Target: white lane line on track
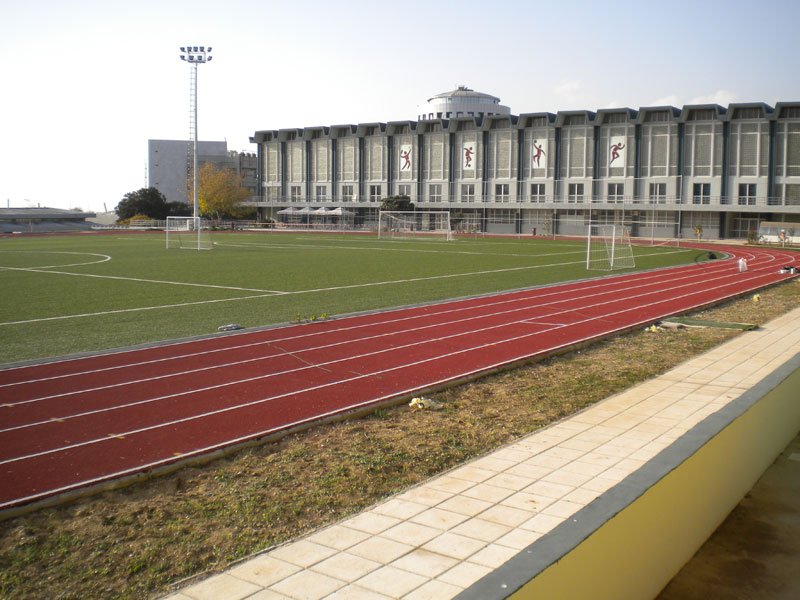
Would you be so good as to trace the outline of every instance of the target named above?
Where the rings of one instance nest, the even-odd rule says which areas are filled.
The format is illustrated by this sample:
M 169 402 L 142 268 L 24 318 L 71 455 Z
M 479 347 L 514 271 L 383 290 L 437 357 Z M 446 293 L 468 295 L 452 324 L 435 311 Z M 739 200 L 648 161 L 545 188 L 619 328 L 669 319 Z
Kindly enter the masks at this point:
M 297 338 L 288 338 L 253 344 L 277 347 L 279 353 L 219 364 L 101 386 L 76 390 L 9 403 L 8 407 L 20 406 L 48 400 L 151 382 L 257 362 L 283 358 L 288 356 L 303 360 L 298 356 L 304 353 L 331 349 L 340 346 L 356 344 L 384 337 L 388 335 L 403 335 L 473 321 L 505 316 L 511 313 L 539 309 L 568 301 L 579 300 L 614 293 L 614 290 L 546 303 L 538 303 L 534 306 L 527 305 L 510 309 L 482 314 L 398 330 L 390 333 L 381 333 L 298 349 L 290 352 L 282 350 L 277 344 Z M 425 343 L 438 341 L 491 329 L 523 323 L 539 324 L 533 318 L 509 321 L 487 328 L 463 331 L 455 335 L 429 339 L 424 342 L 415 342 L 405 346 L 397 346 L 373 353 L 351 356 L 324 363 L 307 363 L 303 367 L 281 372 L 275 372 L 257 377 L 231 381 L 215 386 L 184 391 L 179 394 L 189 394 L 195 391 L 203 391 L 250 382 L 259 379 L 292 373 L 313 368 L 321 368 L 340 361 L 361 358 L 396 349 L 409 347 Z M 55 417 L 50 417 L 46 420 L 8 428 L 0 429 L 0 433 L 50 423 L 54 420 L 60 421 L 109 411 L 173 397 L 170 395 L 117 406 Z M 384 321 L 379 325 L 392 324 L 437 315 L 427 314 L 391 321 Z M 554 316 L 575 310 L 571 308 L 557 311 L 541 317 Z M 27 384 L 31 381 L 4 384 L 4 387 Z M 476 306 L 447 312 L 462 312 L 476 309 Z M 570 322 L 562 324 L 543 324 L 552 327 L 569 326 Z M 251 345 L 223 349 L 225 351 L 252 346 Z M 103 370 L 82 373 L 95 374 Z M 338 329 L 326 333 L 339 333 Z M 144 363 L 138 363 L 135 367 L 140 367 Z M 214 352 L 224 351 L 217 348 Z M 175 359 L 171 358 L 152 362 Z M 207 354 L 202 352 L 195 355 Z M 496 305 L 509 303 L 505 302 Z
M 409 320 L 426 319 L 439 316 L 523 302 L 537 302 L 536 307 L 548 306 L 555 303 L 590 298 L 603 294 L 616 293 L 618 284 L 622 282 L 627 284 L 625 290 L 640 288 L 652 284 L 652 280 L 666 279 L 672 283 L 705 276 L 705 264 L 680 267 L 686 274 L 676 278 L 674 271 L 670 276 L 666 276 L 664 271 L 658 271 L 628 275 L 621 278 L 605 279 L 578 284 L 583 295 L 577 298 L 571 296 L 565 299 L 542 303 L 543 298 L 573 293 L 573 291 L 554 288 L 541 288 L 530 290 L 533 294 L 496 301 L 490 296 L 491 301 L 476 306 L 473 299 L 448 302 L 447 307 L 463 303 L 467 305 L 420 314 L 416 313 L 408 317 L 397 318 L 322 331 L 212 349 L 206 351 L 187 353 L 157 359 L 120 364 L 108 367 L 4 384 L 0 384 L 0 388 L 31 384 L 58 379 L 101 373 L 124 368 L 141 367 L 167 361 L 178 360 L 264 345 L 273 345 L 310 337 L 334 334 L 380 325 L 393 324 Z M 524 307 L 482 315 L 473 318 L 498 315 L 519 310 L 528 310 L 530 307 Z M 463 318 L 447 321 L 440 321 L 431 326 L 445 325 L 463 321 Z M 381 335 L 353 338 L 349 342 L 368 340 Z M 305 351 L 328 348 L 326 345 L 302 349 Z M 232 366 L 241 363 L 235 362 L 205 368 L 211 369 L 221 366 Z M 199 369 L 174 373 L 175 376 L 206 369 Z M 419 329 L 413 328 L 395 333 L 402 333 Z M 143 382 L 151 379 L 141 379 L 130 383 Z M 610 288 L 605 291 L 594 291 L 603 288 Z M 391 315 L 392 311 L 381 314 Z M 30 402 L 37 399 L 15 403 Z M 703 270 L 698 273 L 698 267 Z M 24 370 L 29 367 L 19 367 Z M 628 285 L 636 282 L 635 286 Z
M 382 349 L 377 351 L 354 356 L 349 356 L 326 362 L 254 377 L 193 390 L 189 390 L 118 406 L 60 418 L 62 420 L 111 411 L 140 405 L 190 394 L 208 391 L 224 387 L 261 380 L 311 369 L 319 368 L 351 360 L 355 360 L 404 349 L 418 347 L 423 343 L 432 343 L 506 327 L 518 323 L 514 321 L 467 331 L 462 331 L 455 334 L 430 339 L 423 342 L 415 342 L 401 346 Z M 433 361 L 463 352 L 467 352 L 536 336 L 565 326 L 555 326 L 548 329 L 504 339 L 436 357 L 415 362 L 405 366 L 410 366 Z M 586 318 L 570 324 L 572 326 L 593 321 L 602 321 L 611 316 L 629 311 L 630 308 L 618 311 L 612 311 L 602 315 Z M 696 294 L 708 292 L 708 288 L 699 291 L 695 291 L 675 297 L 675 296 L 640 305 L 643 307 L 650 306 L 666 302 L 671 302 L 678 298 L 684 298 Z M 581 310 L 618 303 L 619 299 L 612 299 L 607 301 L 581 307 Z M 304 390 L 298 390 L 274 397 L 267 397 L 262 401 L 269 401 L 289 395 L 308 392 L 316 387 Z M 24 425 L 0 431 L 9 431 L 33 427 L 44 424 L 52 424 L 51 419 L 40 423 Z M 632 298 L 644 297 L 662 294 L 666 290 L 660 290 L 627 297 Z M 330 386 L 350 381 L 354 378 L 324 384 Z M 568 308 L 557 312 L 552 315 L 570 312 L 575 313 L 574 309 Z M 367 377 L 384 372 L 379 371 L 375 373 L 363 374 L 358 377 Z M 119 435 L 131 435 L 136 433 L 140 430 L 136 430 L 129 432 L 123 432 Z M 50 450 L 45 452 L 55 452 L 72 447 L 68 446 L 62 448 Z M 25 457 L 0 462 L 0 464 L 21 460 Z M 678 286 L 673 289 L 681 289 L 689 286 L 687 284 Z M 244 403 L 240 407 L 246 407 L 254 403 Z M 216 414 L 220 411 L 213 411 L 207 415 Z M 94 443 L 101 441 L 106 438 L 98 438 Z M 90 441 L 77 444 L 78 447 Z M 393 369 L 405 368 L 403 365 Z M 724 287 L 727 283 L 714 288 Z M 236 406 L 228 408 L 235 410 Z
M 300 390 L 294 390 L 279 395 L 262 398 L 248 402 L 152 425 L 132 430 L 119 432 L 115 435 L 128 437 L 142 433 L 214 416 L 282 399 L 294 395 L 308 393 L 367 378 L 440 360 L 467 353 L 538 336 L 553 330 L 553 329 L 516 336 L 499 341 L 486 343 L 445 353 L 432 359 L 423 359 L 385 369 L 361 374 L 341 380 L 321 384 Z M 103 437 L 0 461 L 0 465 L 12 463 L 66 451 L 71 449 L 109 441 L 109 436 Z M 544 349 L 540 352 L 550 352 L 560 348 L 604 335 L 619 329 L 619 327 L 612 327 L 597 334 Z M 571 325 L 575 326 L 594 321 L 603 321 L 612 316 L 628 312 L 633 309 L 624 309 L 580 320 Z M 643 308 L 710 291 L 709 287 L 705 289 L 640 305 L 637 310 Z M 355 357 L 349 357 L 321 364 L 330 364 L 370 356 L 384 352 L 413 347 L 419 347 L 419 342 L 404 346 L 387 349 Z M 481 366 L 480 371 L 523 359 L 529 355 L 525 354 L 511 359 L 504 360 L 496 365 Z M 470 334 L 497 328 L 497 325 L 468 332 Z M 461 333 L 430 341 L 439 341 L 467 334 Z M 335 411 L 349 410 L 360 405 L 360 403 L 342 408 Z M 617 304 L 619 300 L 610 300 L 596 305 Z M 243 382 L 267 378 L 276 374 L 269 375 L 248 379 Z M 179 393 L 166 396 L 160 399 L 176 397 L 185 393 Z M 215 389 L 223 386 L 213 386 L 199 391 Z M 305 367 L 299 370 L 314 368 L 319 365 L 312 367 Z M 471 373 L 465 373 L 458 376 L 463 377 Z M 507 322 L 499 327 L 508 326 Z M 364 404 L 376 401 L 372 399 Z M 652 295 L 648 293 L 640 296 Z M 399 395 L 392 392 L 392 396 Z M 315 416 L 322 419 L 324 416 Z M 631 327 L 627 324 L 624 328 Z M 723 285 L 711 289 L 717 289 Z

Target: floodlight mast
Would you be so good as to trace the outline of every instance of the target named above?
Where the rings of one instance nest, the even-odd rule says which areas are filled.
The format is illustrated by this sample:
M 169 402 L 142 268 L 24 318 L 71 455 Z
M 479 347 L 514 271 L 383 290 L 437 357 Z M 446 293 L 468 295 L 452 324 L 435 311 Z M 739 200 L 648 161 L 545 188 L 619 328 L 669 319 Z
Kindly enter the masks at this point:
M 192 99 L 191 110 L 193 117 L 193 132 L 192 136 L 193 148 L 193 215 L 195 219 L 199 217 L 198 196 L 198 146 L 197 123 L 197 68 L 198 64 L 203 64 L 212 60 L 210 53 L 213 49 L 209 46 L 207 49 L 203 46 L 188 46 L 180 48 L 181 52 L 180 58 L 190 64 L 192 68 L 190 86 L 192 89 Z

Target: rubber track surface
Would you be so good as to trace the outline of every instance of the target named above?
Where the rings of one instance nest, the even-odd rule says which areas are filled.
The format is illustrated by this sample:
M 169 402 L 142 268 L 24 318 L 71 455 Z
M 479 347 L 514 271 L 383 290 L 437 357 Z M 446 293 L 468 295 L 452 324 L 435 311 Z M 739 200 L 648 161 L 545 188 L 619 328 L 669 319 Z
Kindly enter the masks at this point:
M 471 376 L 756 290 L 794 276 L 778 272 L 782 267 L 800 263 L 798 252 L 716 246 L 712 249 L 730 253 L 733 259 L 711 261 L 677 268 L 617 276 L 298 325 L 84 357 L 64 359 L 0 370 L 0 510 L 175 462 L 320 419 Z M 747 258 L 748 272 L 738 272 L 737 257 Z

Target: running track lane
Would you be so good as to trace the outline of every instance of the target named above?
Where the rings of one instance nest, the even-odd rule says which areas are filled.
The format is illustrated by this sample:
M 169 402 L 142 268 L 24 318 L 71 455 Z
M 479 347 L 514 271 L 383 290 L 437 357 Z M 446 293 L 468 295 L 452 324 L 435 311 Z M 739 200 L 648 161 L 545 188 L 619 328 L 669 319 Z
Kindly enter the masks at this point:
M 793 277 L 779 272 L 781 266 L 800 265 L 800 253 L 713 245 L 710 249 L 728 251 L 735 259 L 713 261 L 671 269 L 604 278 L 343 318 L 329 321 L 210 338 L 0 370 L 0 510 L 175 462 L 310 422 L 461 379 L 736 296 Z M 738 257 L 748 260 L 748 272 L 738 273 Z

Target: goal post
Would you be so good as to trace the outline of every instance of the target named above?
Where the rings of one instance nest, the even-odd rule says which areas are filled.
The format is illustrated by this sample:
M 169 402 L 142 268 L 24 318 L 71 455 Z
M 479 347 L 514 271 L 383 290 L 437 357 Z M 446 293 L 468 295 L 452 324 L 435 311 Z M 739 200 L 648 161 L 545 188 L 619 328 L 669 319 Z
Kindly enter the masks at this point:
M 635 264 L 629 232 L 622 224 L 589 224 L 587 235 L 586 270 L 604 270 L 608 271 L 619 269 L 635 268 Z
M 443 240 L 448 241 L 453 239 L 449 211 L 380 211 L 378 225 L 378 239 L 417 239 L 421 238 L 435 240 Z
M 210 238 L 210 224 L 208 220 L 197 217 L 190 217 L 168 216 L 166 222 L 166 249 L 174 248 L 185 249 L 208 250 L 212 248 L 212 244 Z

